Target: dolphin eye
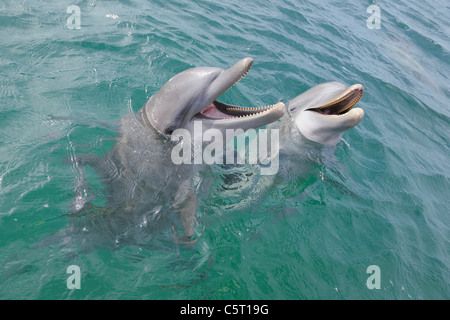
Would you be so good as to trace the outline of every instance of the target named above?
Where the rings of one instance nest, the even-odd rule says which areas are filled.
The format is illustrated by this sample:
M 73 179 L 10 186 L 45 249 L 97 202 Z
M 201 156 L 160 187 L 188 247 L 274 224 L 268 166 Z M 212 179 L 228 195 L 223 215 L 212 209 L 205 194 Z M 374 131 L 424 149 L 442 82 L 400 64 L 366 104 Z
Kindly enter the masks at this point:
M 170 126 L 166 128 L 164 132 L 164 134 L 171 135 L 175 129 L 173 126 Z

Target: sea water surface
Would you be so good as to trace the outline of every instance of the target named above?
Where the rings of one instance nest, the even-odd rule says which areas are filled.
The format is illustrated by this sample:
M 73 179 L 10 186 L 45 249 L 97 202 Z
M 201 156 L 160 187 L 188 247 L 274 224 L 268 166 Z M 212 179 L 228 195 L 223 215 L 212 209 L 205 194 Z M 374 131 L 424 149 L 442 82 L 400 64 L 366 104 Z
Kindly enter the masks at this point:
M 1 0 L 0 9 L 0 299 L 450 299 L 450 97 L 449 86 L 450 56 L 450 4 L 446 1 L 312 1 L 290 0 L 257 1 L 63 0 Z M 239 193 L 225 192 L 216 184 L 200 199 L 197 214 L 198 242 L 189 247 L 171 242 L 171 227 L 160 230 L 154 243 L 116 243 L 112 248 L 95 244 L 95 237 L 88 237 L 91 246 L 86 247 L 81 234 L 74 238 L 67 232 L 80 208 L 101 208 L 104 203 L 104 188 L 93 169 L 79 167 L 75 158 L 81 153 L 103 154 L 113 148 L 118 119 L 139 108 L 173 75 L 193 66 L 209 66 L 227 68 L 246 56 L 255 58 L 251 72 L 223 96 L 224 102 L 248 106 L 262 106 L 291 99 L 314 85 L 328 81 L 364 84 L 366 91 L 360 105 L 367 115 L 358 126 L 344 134 L 333 159 L 324 159 L 300 179 L 294 175 L 254 201 Z M 67 289 L 68 266 L 77 265 L 81 272 L 81 289 Z M 377 5 L 380 10 L 379 30 L 370 28 L 368 6 Z M 369 266 L 378 266 L 379 289 L 367 285 Z M 70 5 L 80 8 L 80 29 L 73 29 L 73 14 Z M 102 228 L 101 224 L 81 231 L 89 233 Z M 79 215 L 78 221 L 91 218 Z

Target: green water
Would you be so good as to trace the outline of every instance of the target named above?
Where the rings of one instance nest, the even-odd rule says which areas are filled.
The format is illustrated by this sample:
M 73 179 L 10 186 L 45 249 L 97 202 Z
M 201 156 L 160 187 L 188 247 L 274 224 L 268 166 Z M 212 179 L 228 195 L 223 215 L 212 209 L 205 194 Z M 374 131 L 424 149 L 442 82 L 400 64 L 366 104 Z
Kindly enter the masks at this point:
M 450 214 L 449 85 L 450 47 L 449 4 L 444 1 L 367 1 L 351 2 L 277 0 L 273 1 L 75 1 L 1 1 L 0 11 L 0 299 L 448 299 L 450 295 Z M 360 105 L 367 113 L 362 123 L 345 134 L 336 151 L 336 161 L 323 160 L 306 177 L 289 179 L 246 207 L 242 194 L 228 199 L 217 188 L 201 199 L 197 212 L 199 241 L 190 248 L 170 243 L 171 228 L 161 230 L 154 245 L 120 244 L 114 249 L 98 246 L 86 251 L 82 242 L 63 247 L 58 243 L 75 239 L 64 233 L 74 221 L 68 215 L 79 201 L 101 207 L 104 201 L 103 187 L 92 170 L 85 168 L 90 190 L 79 189 L 81 170 L 70 161 L 78 152 L 101 154 L 113 148 L 117 120 L 129 112 L 138 110 L 172 75 L 194 66 L 228 67 L 247 55 L 255 59 L 251 73 L 224 95 L 225 102 L 241 105 L 262 106 L 290 99 L 320 82 L 335 80 L 349 84 L 362 83 L 367 90 Z M 81 269 L 81 290 L 68 290 L 66 268 L 75 264 Z M 365 9 L 375 3 L 381 10 L 380 29 L 369 29 L 366 22 L 370 15 Z M 80 6 L 81 29 L 68 29 L 68 5 Z M 380 289 L 367 288 L 368 266 L 380 267 Z M 57 237 L 59 242 L 45 241 Z

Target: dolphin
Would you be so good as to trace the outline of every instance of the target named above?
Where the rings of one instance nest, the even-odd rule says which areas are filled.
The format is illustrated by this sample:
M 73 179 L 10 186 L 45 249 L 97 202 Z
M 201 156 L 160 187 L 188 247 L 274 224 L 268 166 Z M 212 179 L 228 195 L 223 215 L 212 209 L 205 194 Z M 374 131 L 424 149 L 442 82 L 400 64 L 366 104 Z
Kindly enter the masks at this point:
M 354 127 L 361 122 L 364 117 L 364 110 L 361 108 L 353 108 L 360 100 L 364 93 L 364 87 L 360 84 L 356 84 L 348 86 L 338 82 L 326 82 L 313 87 L 295 98 L 289 101 L 287 106 L 288 116 L 285 122 L 287 125 L 295 128 L 307 139 L 323 145 L 335 145 L 340 141 L 344 132 Z
M 364 86 L 360 84 L 355 84 L 348 86 L 342 83 L 334 81 L 322 83 L 313 87 L 287 102 L 285 116 L 279 121 L 266 126 L 269 130 L 275 128 L 280 130 L 279 146 L 280 168 L 286 170 L 290 170 L 299 174 L 308 172 L 306 162 L 322 162 L 321 158 L 330 156 L 334 153 L 336 146 L 341 140 L 344 133 L 359 124 L 363 119 L 365 114 L 363 108 L 355 107 L 364 95 Z
M 222 184 L 218 186 L 220 193 L 232 199 L 237 199 L 235 203 L 230 204 L 230 208 L 246 210 L 259 204 L 262 198 L 267 196 L 273 187 L 282 184 L 288 184 L 295 188 L 303 184 L 302 179 L 310 176 L 313 167 L 333 155 L 337 144 L 341 141 L 343 134 L 360 123 L 364 117 L 364 110 L 356 105 L 362 98 L 365 90 L 363 85 L 359 84 L 348 86 L 339 82 L 327 82 L 315 86 L 287 102 L 285 115 L 281 119 L 266 126 L 267 130 L 279 130 L 279 138 L 276 150 L 272 150 L 268 156 L 268 162 L 276 156 L 279 160 L 279 171 L 273 175 L 258 175 L 260 165 L 248 165 L 244 167 L 228 166 L 222 166 L 216 170 L 218 176 L 224 177 Z M 288 190 L 289 197 L 296 192 L 287 186 L 281 190 Z
M 285 114 L 285 106 L 282 102 L 266 107 L 245 107 L 226 104 L 218 100 L 221 95 L 234 85 L 248 73 L 253 63 L 253 58 L 244 58 L 228 69 L 212 67 L 197 67 L 186 70 L 174 76 L 155 93 L 137 113 L 132 112 L 121 119 L 119 125 L 119 134 L 113 148 L 102 157 L 87 155 L 78 157 L 82 165 L 88 165 L 94 168 L 103 184 L 106 194 L 106 204 L 96 212 L 103 212 L 101 223 L 92 223 L 87 230 L 107 228 L 106 235 L 107 241 L 119 243 L 129 235 L 133 237 L 142 230 L 148 231 L 150 226 L 161 225 L 163 221 L 169 221 L 175 233 L 176 242 L 189 244 L 195 242 L 192 238 L 195 232 L 194 227 L 197 202 L 195 177 L 200 169 L 198 165 L 186 164 L 175 165 L 171 158 L 171 151 L 175 145 L 170 136 L 178 129 L 185 129 L 194 134 L 194 123 L 201 120 L 203 131 L 213 128 L 218 129 L 223 133 L 228 129 L 255 129 L 280 119 Z M 146 235 L 140 235 L 140 240 L 144 241 Z M 182 230 L 183 235 L 178 235 L 177 229 Z M 109 220 L 105 223 L 106 215 Z
M 225 133 L 225 129 L 243 129 L 258 128 L 279 119 L 284 113 L 284 104 L 280 102 L 274 105 L 263 107 L 244 107 L 226 104 L 217 100 L 220 96 L 247 74 L 252 66 L 253 58 L 244 58 L 227 70 L 211 67 L 199 67 L 186 70 L 174 76 L 154 95 L 148 101 L 139 112 L 145 124 L 154 128 L 162 135 L 171 135 L 175 129 L 183 128 L 193 132 L 193 122 L 202 120 L 202 127 L 204 131 L 213 128 L 218 129 Z

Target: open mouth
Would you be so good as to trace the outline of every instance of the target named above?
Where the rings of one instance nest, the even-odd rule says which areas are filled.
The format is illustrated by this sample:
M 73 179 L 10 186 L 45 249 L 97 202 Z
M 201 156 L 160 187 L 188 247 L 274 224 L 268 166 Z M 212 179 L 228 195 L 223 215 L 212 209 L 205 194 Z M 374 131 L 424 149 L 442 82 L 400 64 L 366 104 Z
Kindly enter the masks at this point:
M 233 119 L 237 118 L 250 117 L 259 115 L 264 112 L 272 110 L 278 104 L 262 107 L 246 107 L 231 105 L 215 100 L 201 111 L 194 116 L 194 118 L 207 119 L 212 120 Z M 251 64 L 246 71 L 242 73 L 239 79 L 235 83 L 231 84 L 227 90 L 234 86 L 238 82 L 251 70 Z
M 328 115 L 342 115 L 346 113 L 354 107 L 361 99 L 364 93 L 364 88 L 361 84 L 357 84 L 350 87 L 340 95 L 332 100 L 332 101 L 322 106 L 314 108 L 308 109 L 308 110 L 316 112 L 321 114 Z
M 236 118 L 249 117 L 255 116 L 264 112 L 271 110 L 275 105 L 273 105 L 262 107 L 244 107 L 226 104 L 215 100 L 197 115 L 195 117 L 205 118 L 213 120 L 226 119 Z

